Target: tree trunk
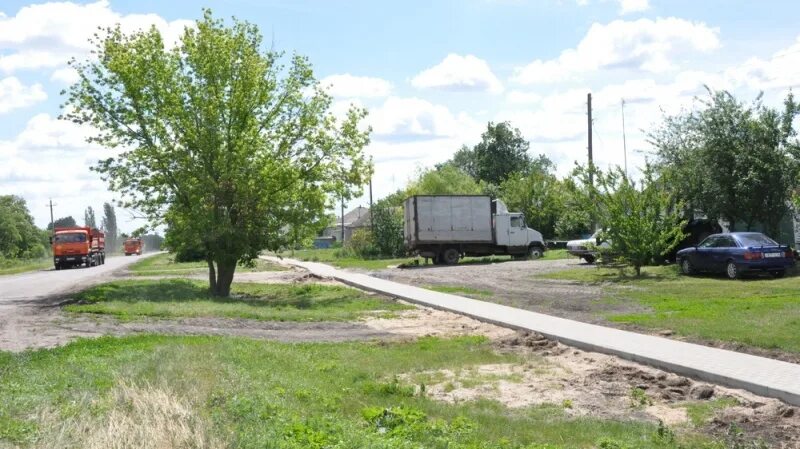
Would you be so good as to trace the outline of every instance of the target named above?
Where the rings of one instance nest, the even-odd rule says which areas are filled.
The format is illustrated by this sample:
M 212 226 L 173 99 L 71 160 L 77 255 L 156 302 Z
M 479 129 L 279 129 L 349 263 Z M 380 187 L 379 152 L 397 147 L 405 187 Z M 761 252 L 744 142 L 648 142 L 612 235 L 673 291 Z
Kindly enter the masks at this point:
M 209 257 L 207 260 L 209 271 L 209 289 L 212 293 L 216 293 L 217 283 L 217 279 L 216 272 L 213 260 Z
M 635 267 L 636 277 L 640 277 L 641 275 L 641 267 L 640 265 L 636 265 L 635 264 L 634 269 Z
M 231 263 L 229 262 L 221 262 L 217 261 L 217 272 L 216 287 L 213 291 L 215 296 L 222 297 L 228 297 L 230 294 L 230 290 L 236 267 L 236 262 Z

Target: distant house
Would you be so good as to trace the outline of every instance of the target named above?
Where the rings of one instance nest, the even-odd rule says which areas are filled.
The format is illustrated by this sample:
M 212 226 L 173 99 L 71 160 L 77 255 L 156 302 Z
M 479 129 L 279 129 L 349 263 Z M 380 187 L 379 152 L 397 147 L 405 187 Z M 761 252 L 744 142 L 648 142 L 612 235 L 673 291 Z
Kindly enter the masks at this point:
M 367 228 L 371 225 L 369 208 L 360 206 L 344 214 L 344 221 L 340 216 L 336 218 L 336 222 L 324 230 L 321 237 L 333 238 L 337 242 L 347 241 L 351 239 L 354 230 Z

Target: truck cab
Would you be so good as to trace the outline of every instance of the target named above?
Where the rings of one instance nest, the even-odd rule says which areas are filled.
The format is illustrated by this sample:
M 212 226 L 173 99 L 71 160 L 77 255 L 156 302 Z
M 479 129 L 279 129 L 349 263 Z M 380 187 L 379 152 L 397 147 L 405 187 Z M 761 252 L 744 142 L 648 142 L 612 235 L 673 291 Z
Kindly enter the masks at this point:
M 521 248 L 527 251 L 527 255 L 533 259 L 543 256 L 544 246 L 536 244 L 544 241 L 541 233 L 531 228 L 527 227 L 524 215 L 520 213 L 506 213 L 498 213 L 494 215 L 494 226 L 496 234 L 496 244 L 499 246 L 504 246 L 508 248 Z
M 125 256 L 129 256 L 134 254 L 138 256 L 142 254 L 144 246 L 143 242 L 141 238 L 130 238 L 125 241 L 123 245 L 123 249 Z
M 56 270 L 72 266 L 76 266 L 83 265 L 87 267 L 103 264 L 105 258 L 104 249 L 104 234 L 98 230 L 87 227 L 64 227 L 54 229 L 54 233 L 51 239 L 54 265 Z

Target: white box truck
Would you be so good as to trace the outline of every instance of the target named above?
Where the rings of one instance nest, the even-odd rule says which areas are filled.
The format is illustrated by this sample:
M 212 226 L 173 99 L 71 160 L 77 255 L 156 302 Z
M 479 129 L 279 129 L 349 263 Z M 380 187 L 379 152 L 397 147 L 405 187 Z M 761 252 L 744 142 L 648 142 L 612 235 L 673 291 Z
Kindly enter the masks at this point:
M 492 200 L 489 196 L 469 195 L 416 195 L 406 199 L 404 203 L 404 236 L 406 248 L 411 252 L 427 258 L 431 258 L 435 264 L 456 264 L 461 257 L 473 257 L 493 255 L 510 255 L 520 258 L 526 257 L 535 258 L 541 257 L 545 250 L 545 244 L 541 233 L 527 227 L 522 213 L 510 213 L 502 201 Z

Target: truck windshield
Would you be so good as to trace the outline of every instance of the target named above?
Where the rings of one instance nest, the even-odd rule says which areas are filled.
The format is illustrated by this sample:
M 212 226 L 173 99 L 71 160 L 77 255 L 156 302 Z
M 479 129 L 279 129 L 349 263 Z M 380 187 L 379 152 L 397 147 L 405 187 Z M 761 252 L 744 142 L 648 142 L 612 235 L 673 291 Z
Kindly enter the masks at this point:
M 54 237 L 54 241 L 58 243 L 76 243 L 85 242 L 87 238 L 85 233 L 66 233 L 64 234 L 58 234 Z

